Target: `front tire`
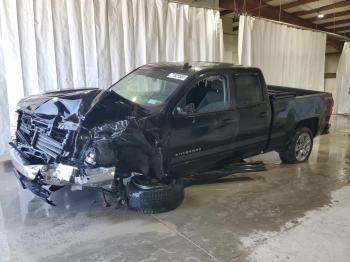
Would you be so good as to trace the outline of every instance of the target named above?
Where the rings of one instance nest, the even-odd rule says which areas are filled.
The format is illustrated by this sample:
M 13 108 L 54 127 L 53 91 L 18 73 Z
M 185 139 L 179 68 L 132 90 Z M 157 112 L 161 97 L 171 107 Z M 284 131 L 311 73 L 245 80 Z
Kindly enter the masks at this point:
M 285 149 L 281 151 L 279 151 L 279 155 L 282 162 L 283 163 L 292 164 L 301 163 L 307 161 L 312 151 L 313 143 L 313 134 L 311 130 L 307 127 L 299 127 L 296 131 L 296 132 L 291 141 Z

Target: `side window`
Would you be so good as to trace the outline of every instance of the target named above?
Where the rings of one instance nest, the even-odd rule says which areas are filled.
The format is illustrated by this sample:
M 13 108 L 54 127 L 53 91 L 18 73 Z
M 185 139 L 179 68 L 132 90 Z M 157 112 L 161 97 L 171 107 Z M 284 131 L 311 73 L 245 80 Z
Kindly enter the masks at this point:
M 192 103 L 194 106 L 195 113 L 203 113 L 219 111 L 223 110 L 229 107 L 230 102 L 230 98 L 226 81 L 224 76 L 219 75 L 213 75 L 205 78 L 196 83 L 192 89 L 188 92 L 186 96 L 182 98 L 178 106 L 183 107 Z
M 251 106 L 258 104 L 263 101 L 263 95 L 259 77 L 257 75 L 253 74 L 247 75 L 249 74 L 245 75 L 235 75 L 234 78 L 234 85 L 236 96 L 236 102 L 238 107 L 242 107 Z

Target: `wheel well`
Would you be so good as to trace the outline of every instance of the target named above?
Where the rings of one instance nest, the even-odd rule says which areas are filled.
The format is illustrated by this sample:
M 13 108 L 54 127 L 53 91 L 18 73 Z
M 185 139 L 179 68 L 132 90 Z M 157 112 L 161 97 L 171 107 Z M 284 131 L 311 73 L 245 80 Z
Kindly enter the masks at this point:
M 312 132 L 314 137 L 315 137 L 318 131 L 318 123 L 319 121 L 317 117 L 312 117 L 314 118 L 309 118 L 301 121 L 298 123 L 297 128 L 301 126 L 308 127 Z

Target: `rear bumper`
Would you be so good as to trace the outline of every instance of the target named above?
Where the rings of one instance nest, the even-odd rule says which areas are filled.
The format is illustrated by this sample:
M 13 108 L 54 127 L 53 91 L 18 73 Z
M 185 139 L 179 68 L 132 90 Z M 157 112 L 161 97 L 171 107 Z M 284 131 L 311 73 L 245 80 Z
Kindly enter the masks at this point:
M 21 184 L 29 189 L 30 187 L 26 186 L 30 181 L 44 185 L 53 185 L 58 186 L 73 185 L 77 185 L 95 187 L 103 187 L 107 185 L 110 185 L 114 178 L 115 171 L 115 167 L 101 168 L 95 168 L 80 170 L 77 167 L 63 164 L 43 165 L 33 165 L 23 158 L 17 150 L 11 147 L 10 152 L 11 160 L 14 167 L 17 178 L 20 180 Z

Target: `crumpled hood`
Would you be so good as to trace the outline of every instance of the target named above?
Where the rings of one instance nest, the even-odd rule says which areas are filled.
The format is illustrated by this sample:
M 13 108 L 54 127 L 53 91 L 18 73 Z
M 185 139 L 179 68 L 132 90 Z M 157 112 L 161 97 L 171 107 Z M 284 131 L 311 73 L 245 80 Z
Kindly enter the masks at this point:
M 91 109 L 101 100 L 104 95 L 106 90 L 94 88 L 82 89 L 58 91 L 32 96 L 23 99 L 18 103 L 19 109 L 31 115 L 36 115 L 48 119 L 52 119 L 60 115 L 64 119 L 76 123 L 80 123 Z

